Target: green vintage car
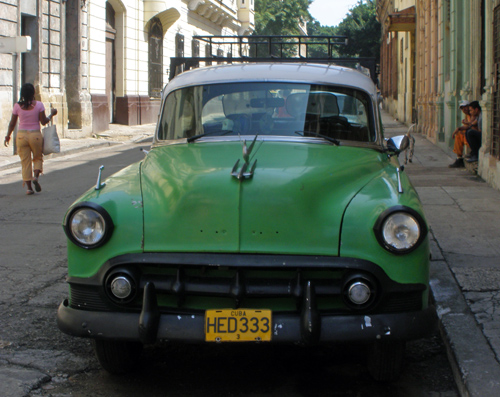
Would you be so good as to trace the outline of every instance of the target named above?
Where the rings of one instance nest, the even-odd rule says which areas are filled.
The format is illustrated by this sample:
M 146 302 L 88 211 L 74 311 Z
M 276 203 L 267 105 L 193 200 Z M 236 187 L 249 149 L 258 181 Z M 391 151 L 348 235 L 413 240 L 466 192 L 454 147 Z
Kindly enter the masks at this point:
M 60 306 L 57 317 L 60 330 L 71 335 L 93 338 L 98 359 L 106 370 L 117 374 L 131 369 L 144 345 L 161 341 L 212 343 L 234 342 L 315 344 L 338 342 L 366 343 L 368 368 L 376 379 L 394 379 L 401 368 L 405 341 L 429 335 L 436 323 L 435 309 L 429 303 L 429 251 L 428 230 L 419 198 L 396 156 L 409 144 L 406 135 L 384 140 L 375 86 L 369 77 L 353 69 L 329 65 L 268 63 L 215 66 L 184 72 L 172 80 L 164 90 L 162 107 L 152 147 L 142 162 L 133 164 L 93 187 L 69 208 L 63 226 L 68 238 L 69 296 Z

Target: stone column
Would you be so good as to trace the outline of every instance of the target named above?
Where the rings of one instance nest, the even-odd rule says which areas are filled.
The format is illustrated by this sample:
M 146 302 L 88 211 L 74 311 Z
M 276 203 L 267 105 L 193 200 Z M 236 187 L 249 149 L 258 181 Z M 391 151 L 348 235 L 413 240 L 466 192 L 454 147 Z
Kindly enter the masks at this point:
M 66 51 L 65 63 L 66 73 L 65 79 L 66 93 L 68 105 L 68 137 L 73 138 L 90 135 L 92 131 L 92 108 L 90 95 L 87 89 L 88 85 L 85 67 L 86 62 L 86 21 L 85 17 L 86 13 L 80 1 L 68 1 L 66 4 Z

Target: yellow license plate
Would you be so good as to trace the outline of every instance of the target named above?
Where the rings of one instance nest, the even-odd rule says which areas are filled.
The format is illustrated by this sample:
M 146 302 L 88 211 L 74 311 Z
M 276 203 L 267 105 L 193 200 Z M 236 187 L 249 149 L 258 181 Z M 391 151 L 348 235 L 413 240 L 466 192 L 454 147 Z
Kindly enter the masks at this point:
M 205 314 L 205 340 L 208 342 L 234 342 L 257 341 L 271 341 L 271 335 L 272 315 L 271 310 L 265 309 L 261 310 L 249 309 L 219 309 L 215 310 L 207 310 Z

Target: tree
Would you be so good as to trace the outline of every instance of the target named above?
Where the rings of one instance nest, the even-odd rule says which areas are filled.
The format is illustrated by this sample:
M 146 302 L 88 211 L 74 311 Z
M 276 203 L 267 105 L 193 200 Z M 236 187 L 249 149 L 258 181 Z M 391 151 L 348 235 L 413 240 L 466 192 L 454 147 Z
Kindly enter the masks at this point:
M 273 36 L 296 36 L 305 34 L 300 28 L 313 20 L 308 9 L 313 0 L 255 0 L 255 28 L 254 35 Z M 271 54 L 277 56 L 292 57 L 297 55 L 298 49 L 297 44 L 283 45 L 272 44 L 271 49 Z M 268 49 L 261 44 L 257 51 L 254 46 L 254 53 L 258 56 L 269 56 Z M 274 38 L 271 40 L 275 43 L 280 40 Z M 291 40 L 284 38 L 282 41 L 286 42 Z
M 313 0 L 255 0 L 255 30 L 253 35 L 262 36 L 294 36 L 301 35 L 300 25 L 307 23 L 307 35 L 312 36 L 348 36 L 348 45 L 340 45 L 335 47 L 332 52 L 332 57 L 374 57 L 379 64 L 380 54 L 380 43 L 381 29 L 380 24 L 376 19 L 375 0 L 358 0 L 357 5 L 352 8 L 347 16 L 337 27 L 331 26 L 323 26 L 309 14 L 308 9 Z M 327 57 L 327 45 L 309 45 L 308 50 L 308 57 Z M 297 46 L 285 45 L 281 47 L 285 56 L 295 56 L 297 52 Z M 260 56 L 268 56 L 267 46 L 259 46 L 258 52 L 253 45 L 253 54 Z M 272 54 L 279 55 L 280 46 L 272 45 Z
M 329 37 L 337 35 L 336 31 L 336 27 L 330 26 L 324 26 L 319 23 L 320 22 L 313 18 L 312 17 L 307 26 L 307 34 L 310 36 L 329 36 Z M 308 49 L 308 57 L 323 58 L 328 56 L 328 45 L 310 45 Z M 331 56 L 334 57 L 339 57 L 338 53 L 337 48 L 333 48 Z
M 379 63 L 380 57 L 380 48 L 381 28 L 380 24 L 376 19 L 376 5 L 374 0 L 367 0 L 366 3 L 361 0 L 359 0 L 357 5 L 351 9 L 349 15 L 337 26 L 336 34 L 346 36 L 349 38 L 348 46 L 339 47 L 338 51 L 341 56 L 360 57 L 372 57 L 376 59 L 376 63 Z
M 300 35 L 301 33 L 299 25 L 310 21 L 311 17 L 308 10 L 309 6 L 313 0 L 255 0 L 255 35 L 277 35 L 281 36 L 292 35 Z

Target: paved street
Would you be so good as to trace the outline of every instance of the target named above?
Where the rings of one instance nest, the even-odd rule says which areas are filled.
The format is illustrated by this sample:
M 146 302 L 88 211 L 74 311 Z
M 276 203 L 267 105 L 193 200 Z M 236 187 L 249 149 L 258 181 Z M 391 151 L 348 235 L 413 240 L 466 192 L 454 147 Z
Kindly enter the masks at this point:
M 447 363 L 445 349 L 438 335 L 409 344 L 402 378 L 392 385 L 378 384 L 371 380 L 364 365 L 364 350 L 354 345 L 315 350 L 276 346 L 166 346 L 156 350 L 147 349 L 139 371 L 125 379 L 110 376 L 101 370 L 94 357 L 89 340 L 72 338 L 58 331 L 55 322 L 56 307 L 67 294 L 65 252 L 65 239 L 60 224 L 67 207 L 87 187 L 94 185 L 98 167 L 105 163 L 105 176 L 113 173 L 127 164 L 142 159 L 141 144 L 125 144 L 99 147 L 87 152 L 78 151 L 46 161 L 41 195 L 26 197 L 19 181 L 19 170 L 13 167 L 0 173 L 3 205 L 0 211 L 3 226 L 0 237 L 7 247 L 4 252 L 0 274 L 8 277 L 7 287 L 1 291 L 0 337 L 2 345 L 0 349 L 0 384 L 4 395 L 19 396 L 67 396 L 121 396 L 146 394 L 150 396 L 162 396 L 167 389 L 172 396 L 208 396 L 256 395 L 260 394 L 300 396 L 306 394 L 324 395 L 335 389 L 339 396 L 366 395 L 384 397 L 388 395 L 427 395 L 434 392 L 447 397 L 457 396 L 450 367 Z M 110 142 L 116 144 L 120 134 L 116 134 Z M 24 235 L 30 243 L 24 248 Z
M 27 392 L 42 385 L 53 387 L 65 385 L 68 394 L 68 378 L 84 380 L 86 371 L 96 371 L 89 344 L 63 336 L 56 328 L 54 307 L 66 293 L 65 276 L 65 238 L 60 225 L 65 210 L 86 187 L 94 185 L 101 160 L 99 152 L 104 152 L 115 159 L 106 166 L 105 175 L 109 175 L 128 163 L 139 160 L 143 155 L 138 149 L 139 145 L 108 145 L 152 135 L 153 125 L 132 128 L 122 127 L 109 133 L 108 139 L 66 140 L 62 142 L 64 153 L 46 161 L 42 196 L 26 197 L 19 181 L 17 158 L 11 155 L 11 149 L 0 148 L 0 218 L 2 222 L 1 236 L 3 250 L 0 266 L 0 275 L 5 282 L 0 292 L 1 327 L 0 334 L 0 387 Z M 463 169 L 448 169 L 451 156 L 417 134 L 415 156 L 406 168 L 423 201 L 432 236 L 432 270 L 431 283 L 441 321 L 441 328 L 453 367 L 459 392 L 463 395 L 482 396 L 496 396 L 500 387 L 500 315 L 498 311 L 500 270 L 499 257 L 500 192 L 491 188 L 479 178 Z M 403 134 L 408 129 L 385 114 L 386 135 Z M 418 356 L 418 351 L 439 352 L 439 343 L 430 341 L 421 349 L 417 346 L 410 350 L 410 357 Z M 22 252 L 14 261 L 5 252 Z M 446 388 L 440 395 L 456 395 L 452 389 Z M 97 145 L 104 145 L 89 152 L 81 151 Z M 51 334 L 42 333 L 47 329 L 53 329 Z M 419 373 L 414 365 L 409 370 Z

